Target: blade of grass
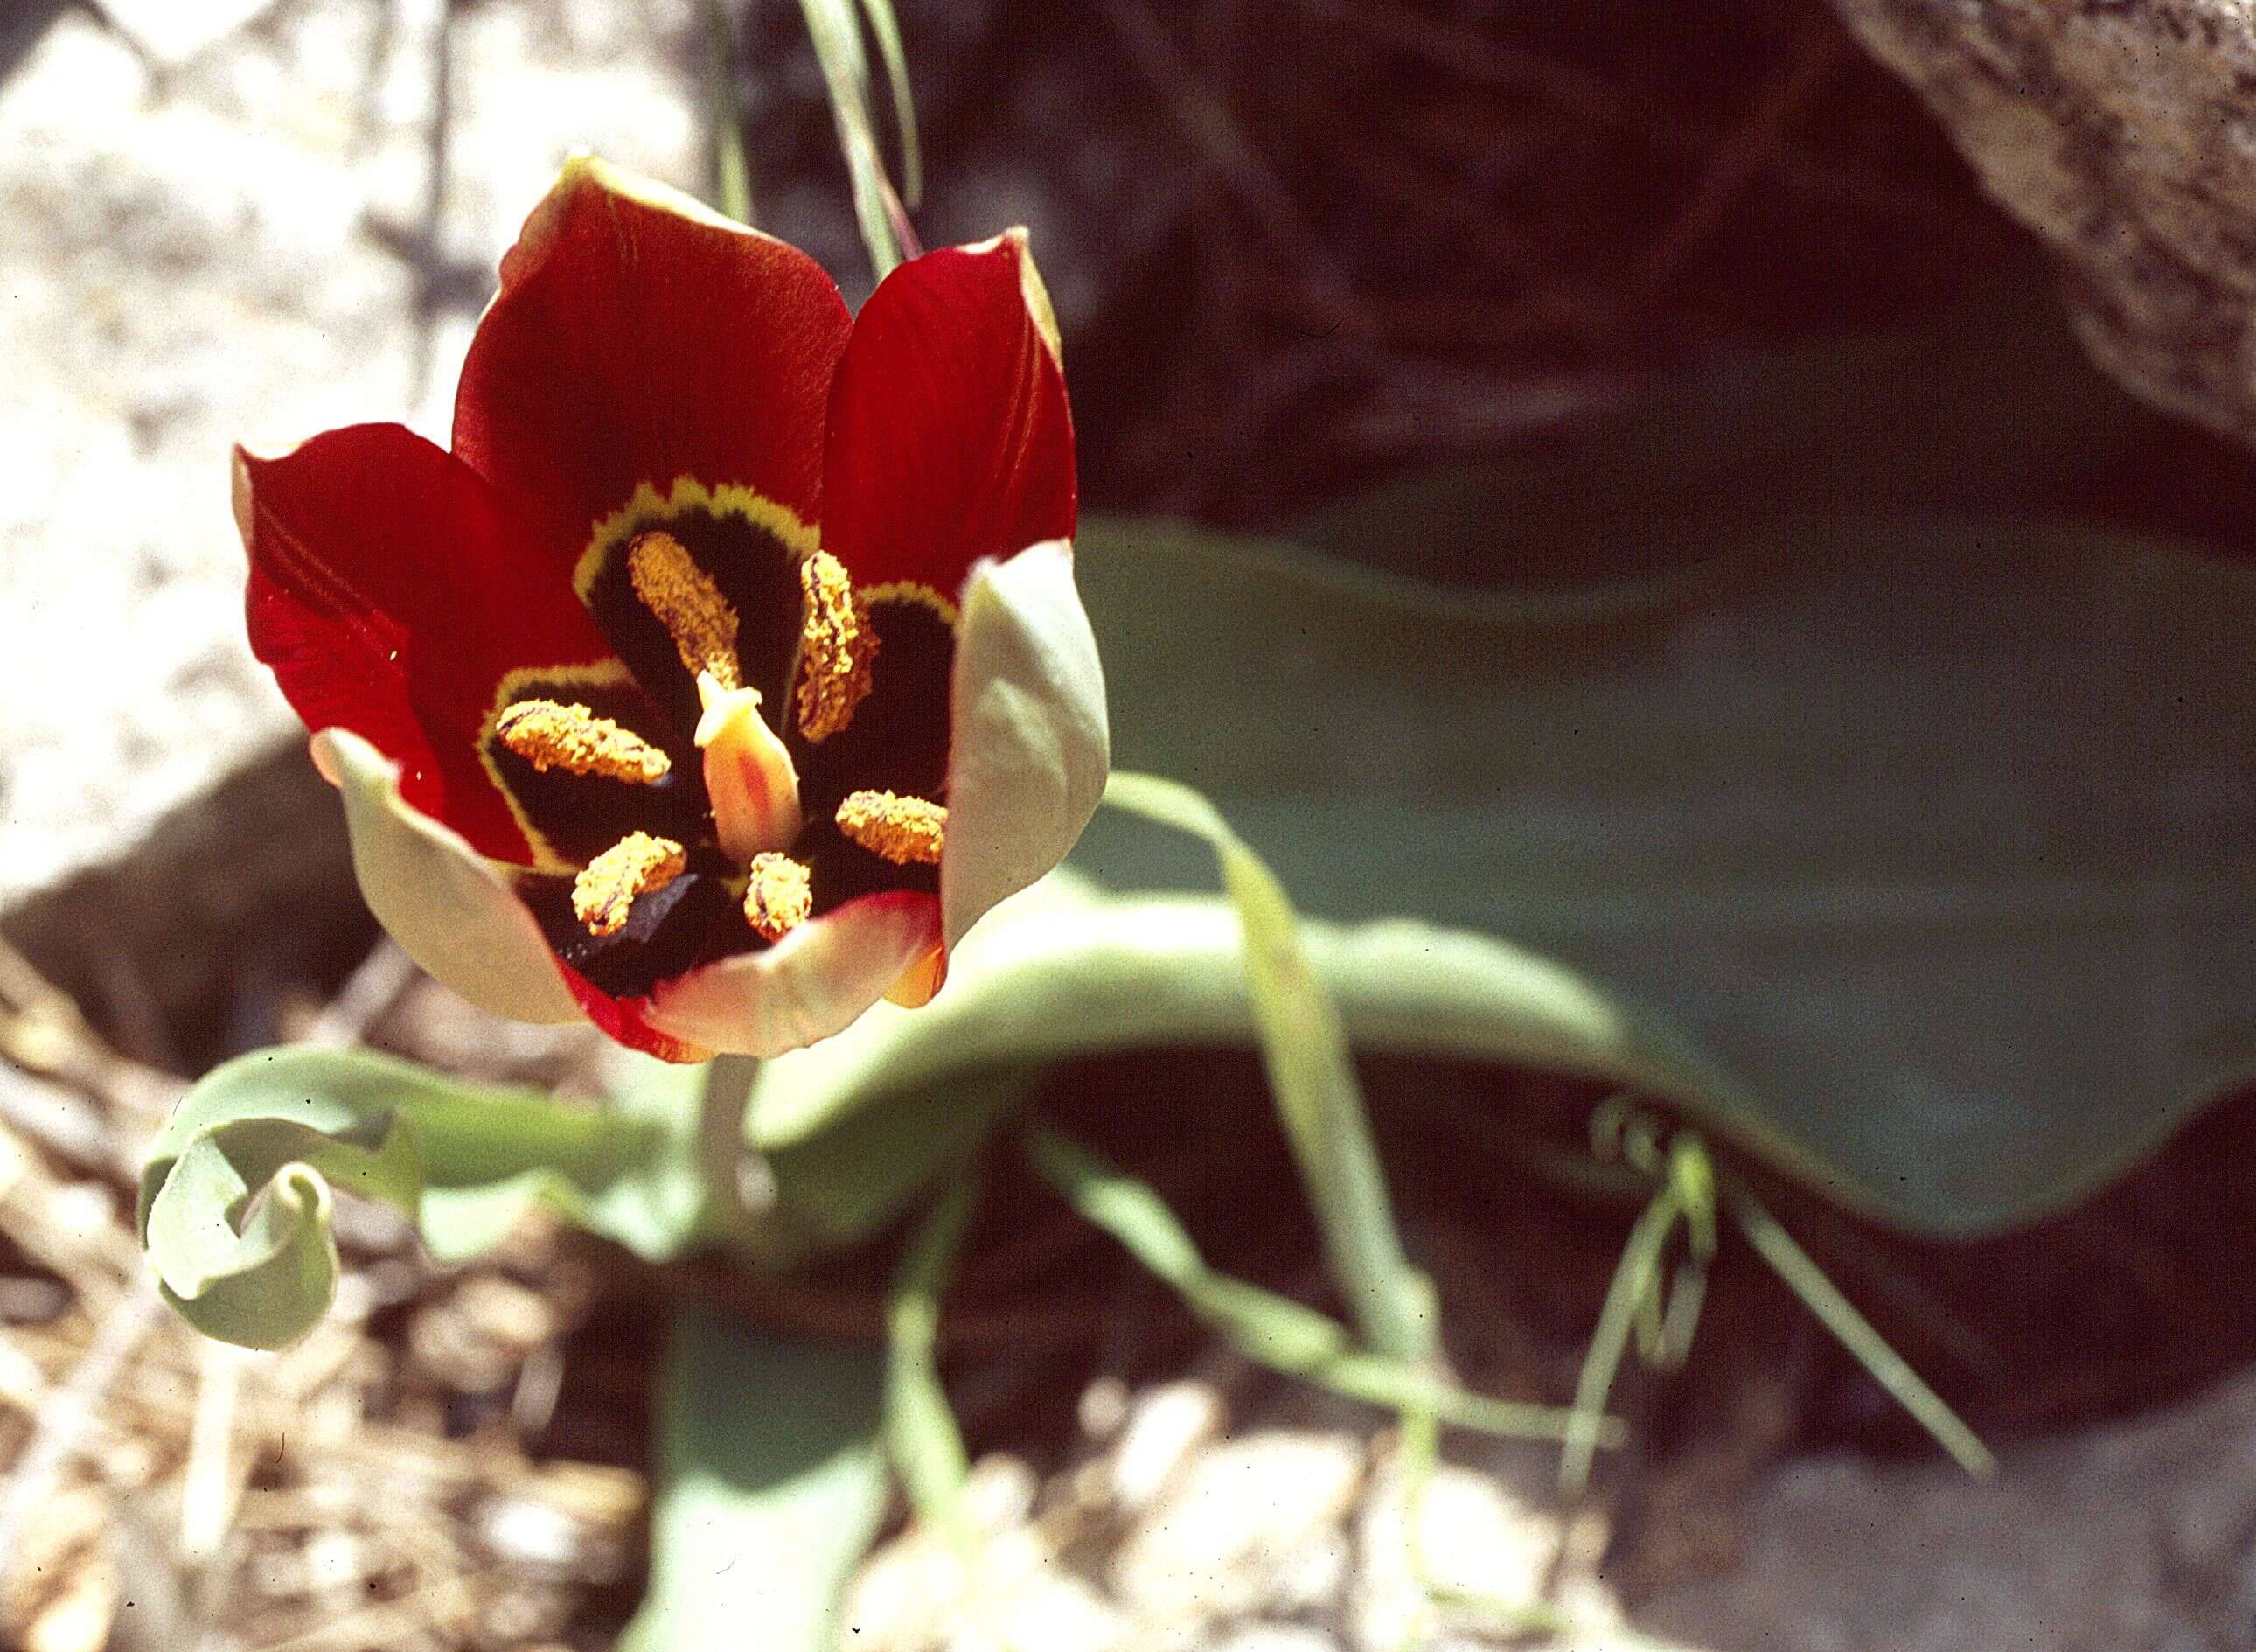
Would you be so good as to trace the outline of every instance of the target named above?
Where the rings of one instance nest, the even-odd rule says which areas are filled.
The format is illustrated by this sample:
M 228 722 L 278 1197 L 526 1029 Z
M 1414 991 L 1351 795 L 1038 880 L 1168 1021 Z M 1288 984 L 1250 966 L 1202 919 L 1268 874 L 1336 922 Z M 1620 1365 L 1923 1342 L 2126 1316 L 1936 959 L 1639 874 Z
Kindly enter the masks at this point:
M 1724 1202 L 1752 1246 L 1837 1339 L 1851 1352 L 1874 1378 L 1968 1473 L 1985 1478 L 1995 1471 L 1995 1458 L 1975 1434 L 1921 1378 L 1846 1298 L 1756 1197 L 1734 1178 L 1723 1183 Z
M 1716 1256 L 1718 1237 L 1717 1176 L 1712 1158 L 1698 1133 L 1684 1130 L 1668 1144 L 1667 1175 L 1686 1224 L 1687 1253 L 1674 1270 L 1664 1309 L 1656 1295 L 1653 1342 L 1639 1352 L 1649 1366 L 1671 1371 L 1680 1368 L 1688 1354 L 1705 1300 L 1710 1267 Z
M 891 0 L 862 0 L 863 11 L 885 68 L 895 118 L 899 129 L 902 161 L 902 195 L 907 206 L 913 207 L 921 201 L 923 173 L 920 136 L 900 33 Z
M 1579 1375 L 1560 1466 L 1560 1484 L 1567 1492 L 1578 1493 L 1587 1486 L 1604 1408 L 1628 1344 L 1639 1306 L 1654 1289 L 1660 1261 L 1671 1231 L 1682 1211 L 1681 1192 L 1673 1181 L 1663 1184 L 1633 1225 L 1611 1282 Z
M 1275 876 L 1201 794 L 1185 785 L 1157 776 L 1115 772 L 1107 785 L 1106 803 L 1204 840 L 1216 851 L 1224 889 L 1237 907 L 1244 933 L 1247 978 L 1265 1065 L 1280 1116 L 1322 1232 L 1332 1267 L 1363 1336 L 1374 1350 L 1399 1359 L 1425 1360 L 1435 1352 L 1435 1326 L 1398 1232 L 1356 1070 L 1336 1007 L 1306 961 L 1294 907 Z
M 728 216 L 750 226 L 753 222 L 749 161 L 744 142 L 735 27 L 728 11 L 728 0 L 706 0 L 709 41 L 709 123 L 712 148 L 715 204 Z
M 898 202 L 888 180 L 871 109 L 869 67 L 855 0 L 801 0 L 801 8 L 825 81 L 840 145 L 848 165 L 857 222 L 876 273 L 880 281 L 902 261 L 902 244 L 897 215 Z
M 1083 1217 L 1109 1233 L 1144 1267 L 1174 1288 L 1191 1310 L 1247 1357 L 1277 1370 L 1375 1406 L 1406 1413 L 1430 1412 L 1442 1423 L 1499 1437 L 1563 1438 L 1570 1419 L 1558 1409 L 1496 1400 L 1464 1390 L 1416 1363 L 1357 1348 L 1349 1328 L 1301 1303 L 1209 1269 L 1189 1235 L 1157 1193 L 1051 1127 L 1035 1125 L 1021 1134 L 1021 1144 L 1031 1166 Z M 1618 1441 L 1618 1427 L 1607 1418 L 1599 1424 L 1597 1443 L 1610 1445 Z
M 945 1534 L 961 1553 L 969 1552 L 976 1535 L 963 1516 L 961 1499 L 969 1470 L 966 1450 L 939 1375 L 935 1355 L 941 1295 L 976 1202 L 976 1175 L 968 1168 L 949 1179 L 912 1237 L 896 1272 L 888 1303 L 885 1429 L 888 1451 L 913 1506 L 927 1524 Z

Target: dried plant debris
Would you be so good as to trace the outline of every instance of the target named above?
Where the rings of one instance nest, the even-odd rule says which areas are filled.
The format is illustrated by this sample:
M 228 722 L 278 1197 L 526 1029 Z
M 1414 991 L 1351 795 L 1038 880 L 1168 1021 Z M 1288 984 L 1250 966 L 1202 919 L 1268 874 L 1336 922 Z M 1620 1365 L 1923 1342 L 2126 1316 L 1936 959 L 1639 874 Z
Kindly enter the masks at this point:
M 0 1123 L 0 1643 L 39 1652 L 223 1646 L 246 1648 L 508 1648 L 604 1643 L 617 1612 L 589 1602 L 634 1571 L 645 1489 L 641 1473 L 612 1463 L 575 1460 L 554 1423 L 568 1339 L 584 1317 L 591 1281 L 551 1231 L 529 1225 L 479 1267 L 442 1271 L 422 1260 L 403 1229 L 356 1205 L 340 1228 L 348 1267 L 335 1310 L 305 1341 L 276 1356 L 250 1355 L 199 1338 L 162 1306 L 131 1238 L 130 1188 L 106 1159 L 84 1166 Z M 466 1035 L 452 1003 L 427 982 L 404 982 L 379 955 L 305 1030 L 337 1038 L 368 1032 L 461 1063 L 475 1042 L 482 1062 L 572 1083 L 575 1062 L 558 1040 L 534 1050 Z M 169 1082 L 99 1044 L 81 1022 L 26 1016 L 18 994 L 0 1000 L 0 1045 L 46 1051 L 52 1067 L 81 1079 L 128 1077 L 135 1098 Z M 123 1137 L 146 1132 L 138 1101 L 99 1091 L 54 1091 Z

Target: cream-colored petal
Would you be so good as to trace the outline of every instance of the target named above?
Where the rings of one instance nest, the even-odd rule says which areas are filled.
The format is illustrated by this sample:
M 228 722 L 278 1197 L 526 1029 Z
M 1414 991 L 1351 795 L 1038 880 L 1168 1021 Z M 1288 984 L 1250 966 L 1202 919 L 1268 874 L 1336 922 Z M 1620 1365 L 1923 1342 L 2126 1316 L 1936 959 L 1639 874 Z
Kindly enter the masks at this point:
M 794 928 L 766 950 L 725 959 L 656 986 L 643 1002 L 642 1019 L 663 1034 L 716 1052 L 769 1058 L 815 1042 L 842 1030 L 857 1019 L 938 942 L 940 926 L 937 905 L 927 893 L 902 893 L 863 896 Z
M 332 727 L 314 737 L 314 759 L 322 773 L 339 787 L 343 798 L 355 871 L 365 900 L 377 919 L 419 966 L 473 1005 L 509 1020 L 546 1024 L 569 1022 L 582 1016 L 536 922 L 498 871 L 455 832 L 408 804 L 399 794 L 398 766 L 358 734 Z
M 946 943 L 951 948 L 996 903 L 1033 882 L 1062 861 L 1098 805 L 1109 769 L 1109 735 L 1104 685 L 1095 639 L 1075 585 L 1070 544 L 1054 540 L 975 568 L 964 589 L 952 689 L 948 820 L 941 882 Z

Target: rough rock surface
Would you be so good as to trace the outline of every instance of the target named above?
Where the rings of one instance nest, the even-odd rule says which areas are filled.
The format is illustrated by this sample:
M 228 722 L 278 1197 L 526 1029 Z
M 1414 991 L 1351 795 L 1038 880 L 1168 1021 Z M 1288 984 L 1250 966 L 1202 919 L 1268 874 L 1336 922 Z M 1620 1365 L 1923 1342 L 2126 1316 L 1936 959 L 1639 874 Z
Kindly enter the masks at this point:
M 1993 194 L 2048 244 L 2061 263 L 2081 333 L 2096 359 L 2142 396 L 2246 441 L 2256 442 L 2256 13 L 2242 0 L 1834 0 L 1864 44 L 1920 91 Z
M 867 1563 L 841 1624 L 841 1652 L 1491 1652 L 1527 1644 L 1562 1648 L 1797 1648 L 1799 1652 L 1941 1652 L 2010 1647 L 2029 1652 L 2224 1652 L 2247 1646 L 2256 1584 L 2256 1378 L 2244 1374 L 2168 1411 L 2006 1450 L 1994 1479 L 1977 1482 L 1941 1459 L 1887 1462 L 1843 1455 L 1794 1458 L 1763 1472 L 1711 1516 L 1731 1526 L 1737 1564 L 1703 1567 L 1626 1607 L 1608 1564 L 1606 1500 L 1578 1510 L 1560 1502 L 1547 1447 L 1465 1442 L 1430 1483 L 1419 1514 L 1418 1571 L 1410 1559 L 1402 1482 L 1392 1451 L 1367 1410 L 1270 1385 L 1223 1435 L 1210 1431 L 1229 1408 L 1221 1389 L 1185 1380 L 1083 1412 L 1088 1453 L 1036 1490 L 1024 1464 L 991 1458 L 975 1472 L 969 1501 L 986 1538 L 969 1561 L 914 1524 Z

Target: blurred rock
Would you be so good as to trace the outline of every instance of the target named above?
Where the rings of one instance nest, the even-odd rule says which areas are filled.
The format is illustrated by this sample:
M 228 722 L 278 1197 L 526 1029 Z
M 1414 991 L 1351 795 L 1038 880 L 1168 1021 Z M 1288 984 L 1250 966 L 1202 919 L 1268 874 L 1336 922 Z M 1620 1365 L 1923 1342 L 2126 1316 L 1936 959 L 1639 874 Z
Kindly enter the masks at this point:
M 1175 1623 L 1261 1610 L 1269 1603 L 1280 1574 L 1301 1549 L 1343 1518 L 1351 1506 L 1363 1475 L 1363 1452 L 1357 1440 L 1336 1435 L 1277 1430 L 1224 1442 L 1204 1450 L 1187 1470 L 1179 1488 L 1146 1512 L 1111 1561 L 1108 1578 L 1117 1595 L 1146 1620 Z
M 1523 1503 L 1497 1478 L 1446 1463 L 1433 1472 L 1418 1513 L 1416 1549 L 1411 1546 L 1402 1481 L 1392 1471 L 1381 1476 L 1359 1511 L 1357 1537 L 1357 1568 L 1350 1616 L 1358 1652 L 1378 1652 L 1412 1642 L 1417 1625 L 1435 1617 L 1424 1590 L 1507 1612 L 1543 1599 L 1548 1571 L 1560 1549 L 1557 1511 Z M 1470 1614 L 1477 1623 L 1483 1618 L 1477 1606 Z M 1452 1615 L 1444 1608 L 1439 1615 L 1445 1625 Z M 1414 1551 L 1423 1576 L 1413 1569 Z
M 1125 1425 L 1111 1457 L 1109 1489 L 1113 1504 L 1127 1513 L 1140 1512 L 1168 1488 L 1196 1453 L 1220 1435 L 1227 1419 L 1223 1397 L 1209 1384 L 1186 1380 L 1162 1385 L 1139 1396 L 1127 1412 Z
M 1216 1652 L 1338 1652 L 1340 1643 L 1329 1634 L 1307 1626 L 1257 1622 L 1238 1626 L 1216 1644 Z
M 1834 0 L 1865 46 L 1920 91 L 1995 197 L 2045 239 L 2062 264 L 2083 337 L 2097 360 L 2154 403 L 2256 442 L 2256 13 L 2240 0 Z
M 2256 1378 L 2243 1374 L 2195 1401 L 2144 1419 L 2025 1447 L 2006 1456 L 1994 1481 L 1976 1482 L 1941 1460 L 1894 1465 L 1840 1457 L 1790 1463 L 1752 1498 L 1745 1514 L 1745 1559 L 1736 1573 L 1672 1590 L 1644 1608 L 1640 1626 L 1703 1645 L 1763 1644 L 1942 1652 L 1946 1648 L 2025 1647 L 2048 1652 L 2119 1652 L 2168 1645 L 2208 1651 L 2249 1645 L 2245 1579 L 2256 1571 Z
M 1050 1571 L 1015 1593 L 998 1617 L 996 1642 L 1008 1652 L 1114 1652 L 1128 1637 L 1129 1625 L 1123 1614 L 1082 1579 Z

